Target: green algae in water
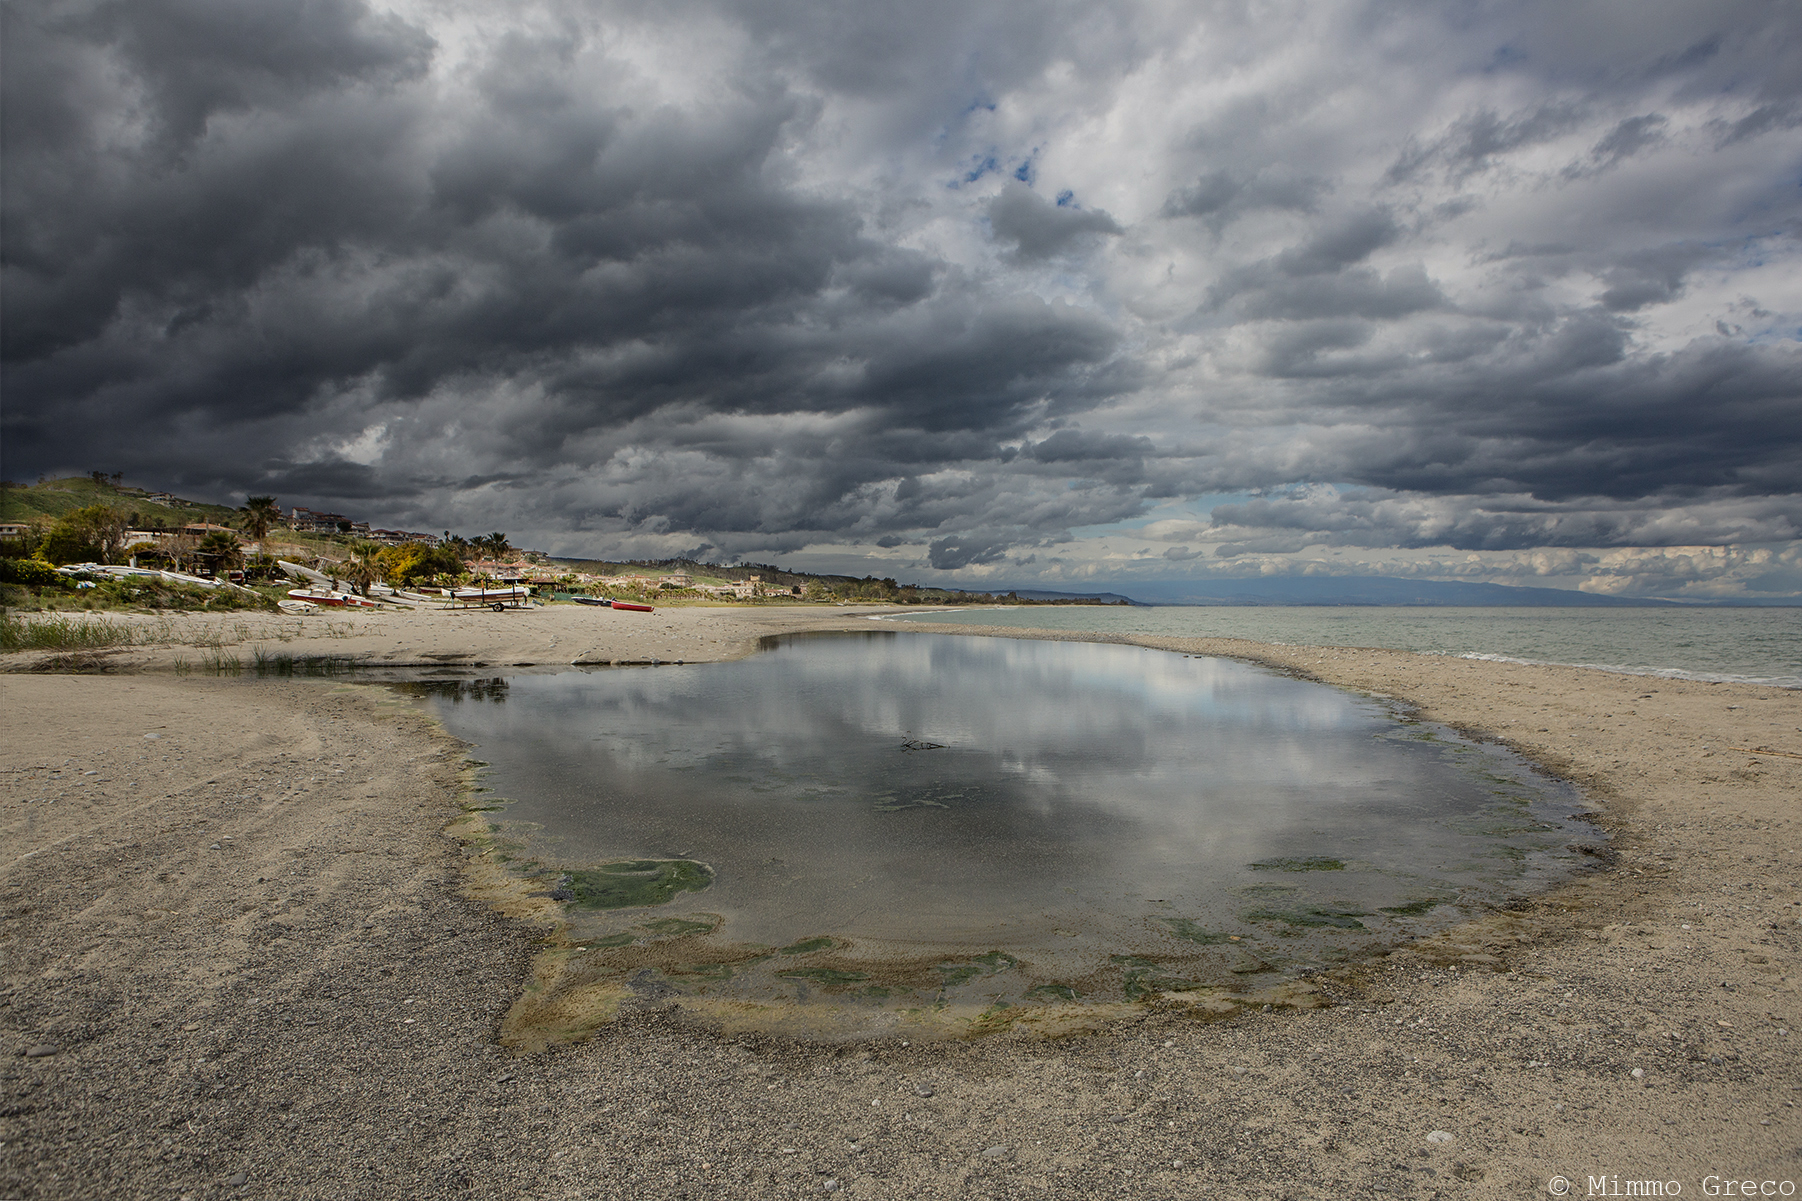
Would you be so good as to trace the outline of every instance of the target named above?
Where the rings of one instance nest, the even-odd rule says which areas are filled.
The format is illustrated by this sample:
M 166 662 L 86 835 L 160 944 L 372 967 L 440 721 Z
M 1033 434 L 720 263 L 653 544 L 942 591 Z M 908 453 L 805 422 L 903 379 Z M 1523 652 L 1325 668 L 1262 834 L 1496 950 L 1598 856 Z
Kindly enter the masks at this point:
M 1073 1002 L 1079 1000 L 1079 994 L 1070 986 L 1057 983 L 1049 983 L 1034 987 L 1025 993 L 1027 1000 L 1059 1000 Z
M 778 972 L 777 975 L 784 978 L 805 980 L 824 988 L 841 988 L 869 980 L 868 973 L 826 968 L 797 968 Z
M 1279 858 L 1255 862 L 1248 865 L 1252 870 L 1266 871 L 1275 870 L 1294 872 L 1339 871 L 1346 869 L 1344 862 L 1335 858 L 1315 856 L 1317 857 Z
M 711 933 L 722 924 L 723 919 L 713 915 L 705 915 L 705 918 L 664 918 L 642 923 L 637 927 L 657 937 L 676 937 L 699 933 Z
M 1000 951 L 993 951 L 972 961 L 943 963 L 937 966 L 943 978 L 942 986 L 946 988 L 956 987 L 980 976 L 990 976 L 1017 967 L 1019 960 Z
M 1159 920 L 1169 927 L 1175 937 L 1202 945 L 1224 944 L 1233 940 L 1229 936 L 1204 929 L 1191 919 L 1181 918 L 1163 918 Z
M 1247 912 L 1244 916 L 1247 921 L 1272 921 L 1300 927 L 1330 927 L 1344 929 L 1362 929 L 1366 928 L 1357 918 L 1371 915 L 1368 911 L 1337 907 L 1310 907 L 1286 909 L 1265 908 Z
M 1382 913 L 1400 916 L 1418 916 L 1423 915 L 1435 907 L 1446 902 L 1441 898 L 1424 898 L 1407 902 L 1401 905 L 1381 908 Z
M 790 956 L 803 955 L 835 947 L 837 943 L 831 937 L 816 937 L 795 942 L 779 949 L 778 954 Z
M 627 860 L 590 869 L 575 869 L 565 872 L 566 887 L 572 894 L 573 903 L 586 908 L 617 909 L 666 904 L 681 892 L 703 890 L 712 883 L 713 873 L 706 865 L 688 860 Z
M 1160 992 L 1191 990 L 1200 986 L 1196 981 L 1162 974 L 1161 965 L 1156 960 L 1134 955 L 1111 955 L 1110 960 L 1124 967 L 1123 991 L 1127 999 L 1135 1001 Z

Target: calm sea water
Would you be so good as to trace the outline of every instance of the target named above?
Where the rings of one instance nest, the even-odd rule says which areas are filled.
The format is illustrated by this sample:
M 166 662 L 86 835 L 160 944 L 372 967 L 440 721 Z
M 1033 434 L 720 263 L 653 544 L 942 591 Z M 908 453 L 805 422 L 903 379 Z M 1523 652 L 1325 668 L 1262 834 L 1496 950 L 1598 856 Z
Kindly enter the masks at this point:
M 1615 671 L 1673 677 L 1760 683 L 1802 689 L 1802 608 L 1742 609 L 1605 609 L 1449 607 L 1155 607 L 1033 606 L 908 615 L 906 620 L 1182 637 L 1231 637 L 1276 644 L 1380 647 L 1425 653 L 1595 667 Z
M 574 912 L 574 936 L 589 943 L 587 970 L 660 995 L 746 1000 L 827 995 L 834 1003 L 884 1007 L 1056 997 L 1119 1001 L 1150 990 L 1276 979 L 1390 944 L 1562 876 L 1597 839 L 1568 787 L 1540 776 L 1515 755 L 1397 715 L 1378 701 L 1235 662 L 1125 646 L 875 632 L 787 639 L 742 661 L 425 684 L 451 732 L 476 744 L 487 784 L 508 803 L 497 819 L 552 885 L 575 889 L 610 862 L 640 876 L 685 861 L 712 873 L 707 887 L 652 905 Z

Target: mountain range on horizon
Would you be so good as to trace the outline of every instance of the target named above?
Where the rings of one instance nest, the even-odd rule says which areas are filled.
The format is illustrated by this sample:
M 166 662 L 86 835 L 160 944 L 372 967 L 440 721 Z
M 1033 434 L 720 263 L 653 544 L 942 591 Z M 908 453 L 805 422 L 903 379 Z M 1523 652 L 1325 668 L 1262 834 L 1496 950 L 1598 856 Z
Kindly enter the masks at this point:
M 1754 607 L 1795 606 L 1799 601 L 1730 598 L 1712 601 L 1677 601 L 1664 598 L 1625 598 L 1563 589 L 1466 582 L 1404 579 L 1375 576 L 1309 576 L 1226 579 L 1111 582 L 1097 591 L 1061 591 L 997 585 L 990 590 L 1031 599 L 1089 598 L 1154 606 L 1477 606 L 1500 607 Z

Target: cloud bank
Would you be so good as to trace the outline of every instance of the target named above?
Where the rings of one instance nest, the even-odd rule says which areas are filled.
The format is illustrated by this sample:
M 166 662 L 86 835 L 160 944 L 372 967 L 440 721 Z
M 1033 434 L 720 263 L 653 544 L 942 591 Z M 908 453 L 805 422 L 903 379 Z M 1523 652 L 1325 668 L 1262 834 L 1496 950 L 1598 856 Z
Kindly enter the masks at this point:
M 1631 595 L 1789 592 L 1802 521 L 1801 16 L 1764 3 L 1343 5 L 926 3 L 887 13 L 809 3 L 537 4 L 23 0 L 4 9 L 4 456 L 9 477 L 95 469 L 226 499 L 260 491 L 416 528 L 481 527 L 568 554 L 770 556 L 933 578 L 1067 581 L 1270 571 L 1438 571 L 1538 578 Z

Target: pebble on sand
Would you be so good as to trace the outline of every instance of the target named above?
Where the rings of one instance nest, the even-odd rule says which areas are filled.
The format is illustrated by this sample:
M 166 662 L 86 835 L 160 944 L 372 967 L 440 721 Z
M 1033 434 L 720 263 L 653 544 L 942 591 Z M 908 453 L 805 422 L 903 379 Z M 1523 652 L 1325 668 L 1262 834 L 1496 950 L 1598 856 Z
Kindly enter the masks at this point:
M 59 1049 L 55 1044 L 42 1043 L 28 1046 L 23 1053 L 26 1058 L 41 1058 L 55 1055 Z
M 1426 1142 L 1434 1144 L 1441 1144 L 1453 1142 L 1455 1137 L 1451 1132 L 1440 1130 L 1435 1130 L 1426 1135 Z

